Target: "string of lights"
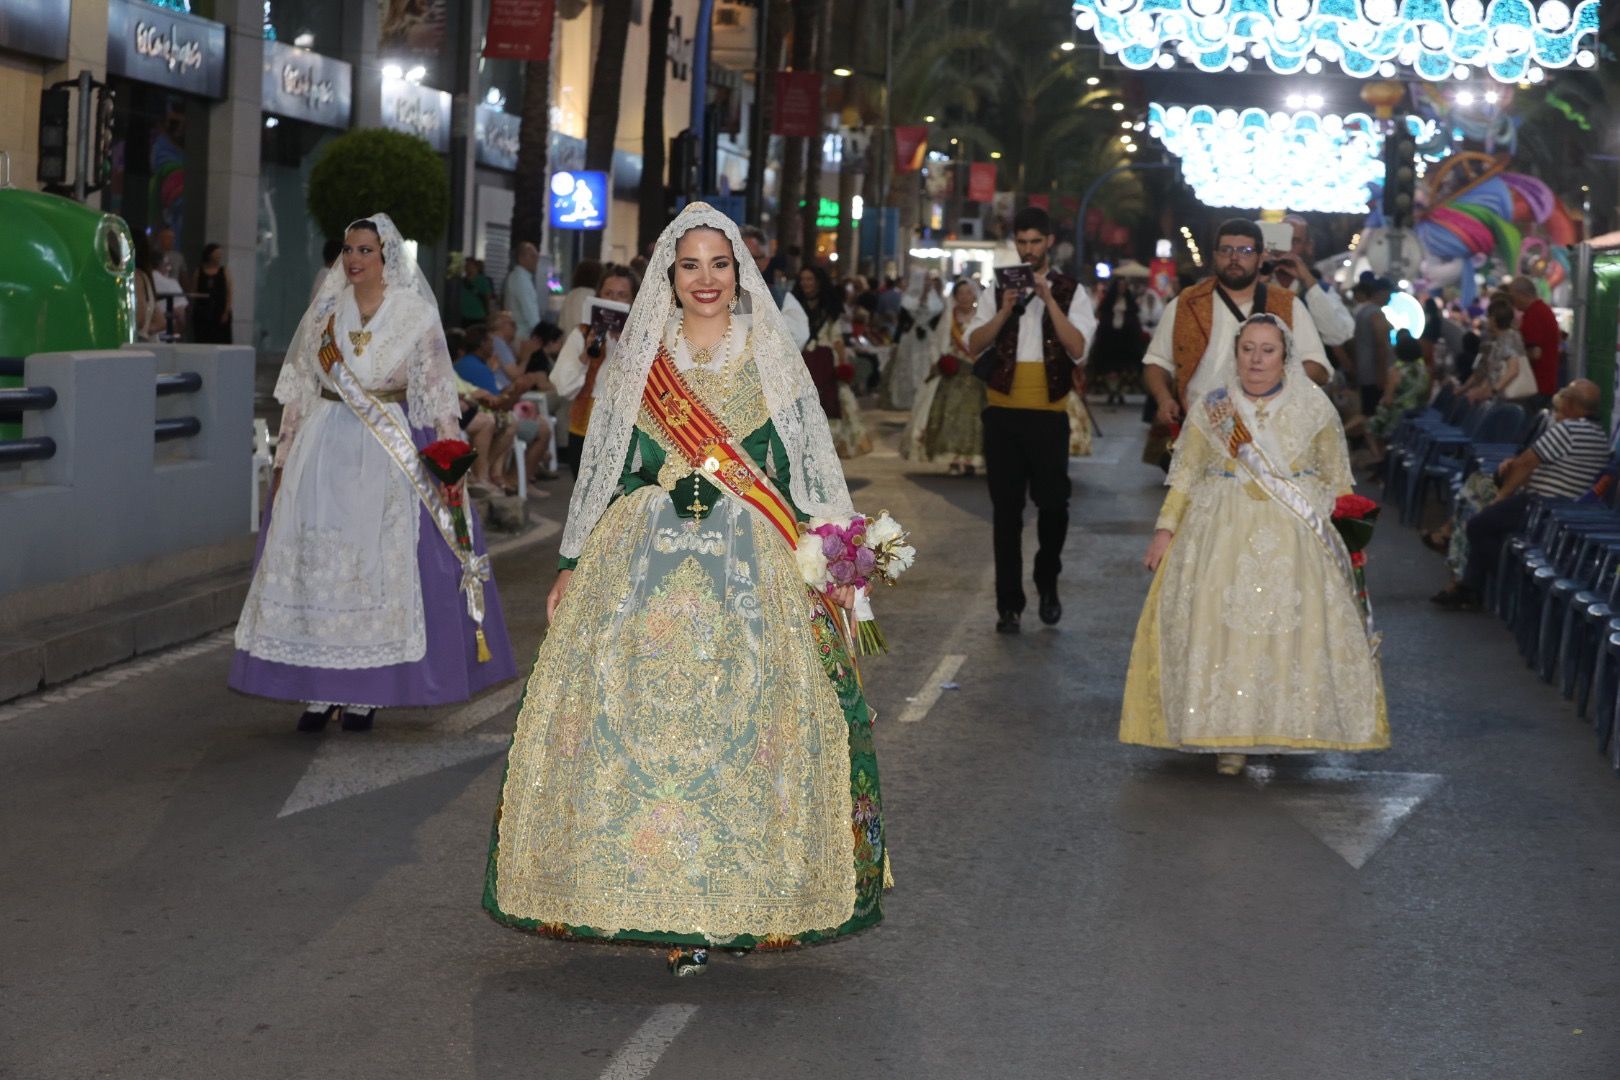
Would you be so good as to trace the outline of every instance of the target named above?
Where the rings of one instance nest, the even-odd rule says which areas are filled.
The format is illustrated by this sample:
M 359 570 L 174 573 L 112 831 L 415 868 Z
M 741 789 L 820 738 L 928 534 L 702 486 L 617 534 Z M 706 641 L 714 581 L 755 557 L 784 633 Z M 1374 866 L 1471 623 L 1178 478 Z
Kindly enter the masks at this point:
M 1336 64 L 1352 76 L 1392 78 L 1402 66 L 1426 80 L 1465 79 L 1477 71 L 1503 82 L 1541 82 L 1547 68 L 1596 65 L 1595 41 L 1599 26 L 1599 0 L 1581 0 L 1572 7 L 1563 0 L 1489 0 L 1328 0 L 1087 0 L 1073 0 L 1076 27 L 1095 33 L 1103 49 L 1132 69 L 1173 68 L 1180 60 L 1204 71 L 1242 71 L 1261 60 L 1278 73 L 1321 73 L 1325 64 Z

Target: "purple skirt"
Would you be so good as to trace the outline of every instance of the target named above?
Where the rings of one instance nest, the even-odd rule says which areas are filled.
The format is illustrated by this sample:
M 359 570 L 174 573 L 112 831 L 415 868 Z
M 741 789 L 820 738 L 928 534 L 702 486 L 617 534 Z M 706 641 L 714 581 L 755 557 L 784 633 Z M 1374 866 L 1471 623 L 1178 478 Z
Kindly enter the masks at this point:
M 234 654 L 227 684 L 234 690 L 253 695 L 295 702 L 325 702 L 382 707 L 431 706 L 465 701 L 488 687 L 516 677 L 515 662 L 494 578 L 484 584 L 485 610 L 483 629 L 492 658 L 481 664 L 477 658 L 476 630 L 460 590 L 460 564 L 423 508 L 419 508 L 420 524 L 417 552 L 426 627 L 426 652 L 421 660 L 373 668 L 337 669 L 292 665 L 255 658 L 238 649 Z M 269 532 L 271 508 L 267 501 L 257 542 L 255 573 Z M 468 513 L 475 551 L 487 553 L 477 512 Z M 412 429 L 419 449 L 437 438 L 430 429 Z

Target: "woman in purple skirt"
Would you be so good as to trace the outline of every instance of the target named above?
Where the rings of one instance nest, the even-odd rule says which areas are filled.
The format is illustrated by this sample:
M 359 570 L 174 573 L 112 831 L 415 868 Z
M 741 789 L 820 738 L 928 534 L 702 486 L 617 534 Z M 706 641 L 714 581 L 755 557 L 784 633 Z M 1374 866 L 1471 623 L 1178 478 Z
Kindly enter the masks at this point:
M 298 730 L 315 732 L 340 715 L 344 730 L 367 731 L 379 707 L 438 705 L 460 701 L 516 673 L 487 554 L 474 520 L 470 548 L 458 543 L 442 489 L 424 470 L 416 452 L 436 439 L 461 439 L 455 384 L 435 299 L 390 218 L 380 214 L 348 226 L 338 272 L 330 273 L 300 324 L 274 391 L 283 409 L 271 497 L 248 598 L 237 627 L 229 686 L 244 693 L 306 703 Z

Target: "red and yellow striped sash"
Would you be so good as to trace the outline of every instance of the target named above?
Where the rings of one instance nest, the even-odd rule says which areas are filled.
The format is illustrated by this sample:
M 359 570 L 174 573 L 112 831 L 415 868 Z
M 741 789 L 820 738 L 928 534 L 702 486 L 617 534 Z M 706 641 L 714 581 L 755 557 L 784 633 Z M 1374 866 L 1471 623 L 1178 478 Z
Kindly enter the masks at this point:
M 690 465 L 707 478 L 759 512 L 782 536 L 791 548 L 797 546 L 799 532 L 797 520 L 789 504 L 747 454 L 740 450 L 724 424 L 708 410 L 684 379 L 665 350 L 661 347 L 649 372 L 643 395 L 644 410 Z

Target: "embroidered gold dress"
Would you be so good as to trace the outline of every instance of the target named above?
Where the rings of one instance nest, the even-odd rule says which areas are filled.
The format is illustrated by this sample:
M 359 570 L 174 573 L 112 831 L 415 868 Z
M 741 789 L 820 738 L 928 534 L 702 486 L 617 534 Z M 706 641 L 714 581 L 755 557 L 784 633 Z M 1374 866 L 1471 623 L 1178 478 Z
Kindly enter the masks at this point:
M 885 861 L 883 822 L 869 714 L 845 650 L 820 603 L 805 585 L 786 541 L 762 518 L 694 473 L 644 413 L 627 447 L 621 490 L 587 540 L 555 621 L 539 652 L 518 718 L 490 852 L 483 904 L 502 924 L 557 936 L 735 947 L 782 946 L 836 937 L 878 922 Z M 739 439 L 743 450 L 787 493 L 790 462 L 770 420 L 747 344 L 719 369 L 683 368 L 696 395 Z
M 1188 422 L 1177 443 L 1158 526 L 1176 533 L 1153 581 L 1138 624 L 1126 685 L 1120 732 L 1122 742 L 1197 752 L 1297 752 L 1382 749 L 1390 740 L 1380 668 L 1366 637 L 1358 602 L 1319 539 L 1288 509 L 1271 499 L 1200 423 Z M 1291 480 L 1325 521 L 1337 498 L 1353 485 L 1338 415 L 1325 395 L 1308 384 L 1290 388 L 1287 399 L 1258 409 L 1245 404 L 1256 440 L 1273 462 L 1287 462 Z

